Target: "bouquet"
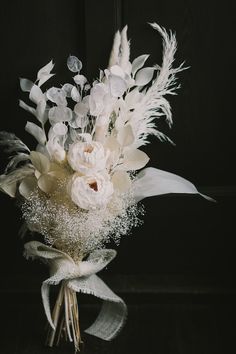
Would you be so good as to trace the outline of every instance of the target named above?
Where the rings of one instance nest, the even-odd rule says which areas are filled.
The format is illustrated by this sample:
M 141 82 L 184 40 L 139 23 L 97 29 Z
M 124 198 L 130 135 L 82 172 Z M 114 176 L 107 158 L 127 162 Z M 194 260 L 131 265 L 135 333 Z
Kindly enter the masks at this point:
M 130 63 L 130 46 L 127 36 L 127 26 L 116 33 L 107 69 L 100 70 L 99 77 L 90 85 L 82 73 L 82 63 L 76 56 L 68 56 L 67 65 L 74 78 L 60 87 L 42 88 L 53 75 L 52 71 L 54 66 L 52 61 L 39 70 L 35 82 L 21 78 L 20 83 L 22 91 L 29 94 L 31 105 L 20 100 L 19 106 L 34 116 L 36 122 L 27 122 L 25 130 L 35 138 L 38 143 L 32 151 L 13 133 L 0 132 L 0 144 L 10 156 L 10 160 L 0 178 L 0 190 L 18 200 L 26 228 L 33 234 L 40 234 L 40 241 L 35 239 L 25 243 L 25 254 L 27 258 L 39 259 L 48 265 L 50 270 L 50 277 L 43 282 L 41 290 L 44 308 L 49 325 L 47 344 L 51 347 L 63 338 L 74 343 L 75 350 L 79 350 L 81 339 L 77 299 L 76 292 L 91 294 L 103 300 L 102 308 L 96 320 L 85 332 L 106 340 L 114 338 L 122 327 L 125 319 L 127 310 L 124 301 L 111 290 L 96 274 L 104 268 L 116 255 L 116 250 L 106 249 L 106 244 L 112 240 L 116 243 L 135 226 L 139 225 L 143 208 L 138 202 L 147 197 L 168 193 L 199 193 L 193 184 L 179 176 L 151 167 L 143 169 L 150 159 L 141 148 L 148 143 L 149 136 L 153 135 L 162 141 L 170 139 L 158 129 L 158 122 L 164 118 L 168 125 L 172 126 L 172 117 L 170 105 L 165 96 L 175 94 L 177 89 L 176 74 L 185 69 L 182 64 L 174 69 L 173 65 L 176 49 L 176 39 L 174 34 L 154 23 L 150 25 L 163 37 L 163 58 L 161 66 L 143 67 L 149 55 L 141 55 Z M 50 286 L 60 284 L 60 289 L 52 314 L 50 309 L 49 292 Z

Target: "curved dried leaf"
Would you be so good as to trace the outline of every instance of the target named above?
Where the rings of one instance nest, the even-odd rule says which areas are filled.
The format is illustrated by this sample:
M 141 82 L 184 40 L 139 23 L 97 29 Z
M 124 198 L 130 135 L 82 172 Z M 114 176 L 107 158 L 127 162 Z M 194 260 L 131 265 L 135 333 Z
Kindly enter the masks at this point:
M 50 162 L 48 158 L 44 155 L 41 153 L 37 151 L 31 151 L 30 156 L 31 161 L 33 165 L 36 169 L 38 171 L 42 174 L 47 173 L 50 169 Z
M 69 56 L 67 60 L 67 66 L 70 71 L 75 72 L 79 72 L 82 68 L 82 62 L 75 56 Z
M 46 101 L 44 100 L 42 101 L 40 101 L 37 106 L 36 111 L 36 116 L 39 121 L 44 125 L 46 122 L 48 118 L 48 116 L 46 110 Z
M 25 125 L 25 130 L 35 138 L 38 142 L 38 143 L 42 144 L 42 145 L 46 143 L 46 137 L 45 133 L 42 128 L 41 128 L 37 125 L 36 124 L 31 122 L 27 122 L 26 127 Z
M 54 65 L 53 61 L 51 60 L 49 63 L 44 66 L 38 71 L 37 78 L 39 80 L 41 79 L 46 75 L 50 74 L 51 70 L 53 69 Z
M 19 188 L 19 193 L 26 199 L 28 199 L 33 191 L 37 188 L 37 179 L 33 176 L 29 176 L 25 178 L 24 178 L 22 182 L 20 183 Z
M 48 194 L 49 193 L 54 191 L 56 187 L 56 181 L 54 177 L 50 175 L 46 174 L 42 174 L 39 178 L 38 181 L 38 185 L 40 189 L 44 192 Z
M 36 104 L 38 104 L 40 101 L 45 100 L 45 97 L 42 91 L 37 85 L 33 85 L 30 91 L 30 95 L 29 96 L 30 100 Z
M 136 72 L 143 67 L 144 63 L 145 63 L 149 56 L 150 55 L 141 55 L 133 60 L 132 65 L 132 72 L 133 76 L 135 76 Z
M 26 104 L 24 101 L 20 100 L 19 101 L 19 106 L 25 110 L 29 112 L 35 116 L 36 116 L 36 112 L 35 108 L 32 107 Z
M 124 160 L 122 166 L 121 164 L 120 169 L 128 171 L 132 171 L 141 169 L 142 168 L 148 163 L 149 159 L 148 155 L 142 151 L 138 149 L 132 149 L 134 150 L 129 150 L 125 152 L 124 156 Z
M 189 181 L 175 174 L 171 173 L 161 170 L 154 168 L 150 167 L 144 169 L 138 174 L 136 179 L 133 184 L 134 197 L 137 202 L 147 197 L 158 195 L 173 193 L 199 194 L 207 200 L 214 201 L 213 199 L 209 197 L 198 192 L 195 186 Z
M 40 80 L 39 80 L 38 84 L 39 88 L 41 86 L 52 77 L 56 74 L 45 74 L 45 76 L 44 74 Z
M 26 92 L 30 92 L 32 88 L 34 85 L 34 83 L 30 80 L 24 78 L 20 78 L 20 86 L 22 90 L 22 91 Z
M 149 67 L 145 68 L 144 68 L 137 72 L 135 79 L 135 85 L 139 86 L 143 86 L 149 83 L 151 80 L 153 76 L 155 69 L 156 68 Z

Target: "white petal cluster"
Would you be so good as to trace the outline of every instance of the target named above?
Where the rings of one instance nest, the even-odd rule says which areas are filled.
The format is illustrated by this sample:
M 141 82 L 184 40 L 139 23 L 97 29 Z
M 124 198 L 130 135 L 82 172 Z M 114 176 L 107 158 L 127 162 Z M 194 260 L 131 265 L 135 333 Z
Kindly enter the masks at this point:
M 114 191 L 113 185 L 109 178 L 109 176 L 101 173 L 95 173 L 90 175 L 78 176 L 75 175 L 72 179 L 70 187 L 70 193 L 72 201 L 81 208 L 88 210 L 92 210 L 100 208 L 105 208 L 111 198 Z

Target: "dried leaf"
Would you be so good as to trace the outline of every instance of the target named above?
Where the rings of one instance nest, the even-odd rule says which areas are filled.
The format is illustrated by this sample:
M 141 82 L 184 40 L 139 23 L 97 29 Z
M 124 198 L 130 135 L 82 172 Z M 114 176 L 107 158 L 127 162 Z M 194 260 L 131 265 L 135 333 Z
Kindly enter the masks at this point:
M 39 88 L 41 86 L 52 77 L 56 74 L 44 74 L 46 75 L 42 76 L 43 77 L 39 80 L 38 84 Z
M 42 144 L 42 145 L 46 143 L 46 137 L 45 133 L 42 128 L 41 128 L 37 125 L 36 124 L 31 122 L 27 122 L 26 127 L 25 125 L 25 130 L 33 136 L 38 142 L 38 143 Z
M 151 80 L 153 76 L 155 69 L 156 68 L 149 67 L 145 68 L 144 68 L 137 72 L 135 79 L 135 85 L 139 86 L 143 86 L 149 83 Z
M 36 169 L 38 171 L 42 174 L 47 173 L 49 172 L 50 168 L 50 162 L 48 158 L 46 156 L 39 152 L 33 151 L 31 151 L 30 156 L 31 161 L 33 165 Z
M 46 75 L 50 74 L 51 70 L 53 69 L 54 65 L 53 61 L 51 59 L 51 61 L 39 70 L 37 76 L 37 80 L 40 80 L 41 79 Z
M 135 139 L 132 128 L 130 124 L 127 124 L 122 128 L 118 130 L 117 139 L 121 146 L 125 147 L 126 146 L 131 145 L 134 141 Z
M 24 102 L 21 100 L 19 100 L 19 106 L 25 110 L 29 112 L 35 116 L 36 116 L 36 112 L 35 108 L 32 107 L 28 105 Z
M 43 174 L 39 177 L 38 181 L 38 185 L 40 189 L 44 192 L 48 194 L 49 193 L 53 191 L 56 187 L 55 178 L 52 176 L 47 174 Z
M 149 159 L 149 158 L 146 153 L 138 149 L 132 149 L 134 150 L 129 150 L 125 152 L 124 156 L 124 160 L 121 166 L 120 165 L 120 169 L 128 171 L 132 171 L 141 169 L 142 168 L 148 163 Z
M 37 179 L 33 176 L 29 176 L 25 178 L 24 178 L 22 182 L 20 183 L 19 188 L 19 193 L 26 199 L 28 199 L 33 191 L 37 188 Z
M 20 78 L 20 86 L 22 90 L 22 91 L 26 92 L 30 92 L 32 88 L 34 85 L 34 83 L 33 82 L 29 80 L 24 78 Z
M 42 91 L 37 85 L 33 85 L 30 91 L 30 95 L 29 96 L 30 100 L 36 104 L 38 104 L 40 101 L 45 100 L 45 97 Z
M 46 122 L 48 118 L 48 116 L 46 110 L 46 101 L 44 100 L 42 101 L 40 101 L 37 106 L 36 111 L 36 116 L 39 121 L 44 125 Z
M 136 72 L 143 67 L 144 63 L 145 63 L 149 56 L 150 55 L 141 55 L 133 60 L 132 65 L 132 72 L 133 76 L 135 76 Z

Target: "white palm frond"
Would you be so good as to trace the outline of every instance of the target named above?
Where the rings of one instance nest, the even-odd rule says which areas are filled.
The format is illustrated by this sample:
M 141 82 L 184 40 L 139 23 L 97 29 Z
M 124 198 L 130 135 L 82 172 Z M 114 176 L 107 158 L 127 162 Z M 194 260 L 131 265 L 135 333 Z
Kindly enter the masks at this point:
M 151 26 L 161 34 L 163 41 L 163 53 L 162 66 L 156 65 L 154 66 L 157 71 L 157 75 L 150 87 L 146 89 L 145 93 L 142 98 L 138 103 L 131 116 L 130 122 L 133 128 L 136 139 L 135 145 L 138 146 L 144 145 L 148 143 L 147 138 L 150 134 L 157 136 L 161 140 L 170 140 L 167 136 L 159 131 L 156 126 L 157 120 L 164 116 L 167 123 L 171 128 L 172 122 L 172 114 L 170 104 L 164 96 L 168 94 L 176 94 L 176 90 L 181 86 L 176 83 L 176 74 L 181 71 L 188 68 L 183 67 L 184 62 L 176 68 L 172 67 L 177 46 L 176 38 L 174 33 L 170 31 L 169 33 L 163 28 L 156 23 L 152 23 Z
M 122 69 L 126 72 L 128 69 L 130 53 L 130 44 L 127 38 L 127 29 L 128 29 L 127 25 L 126 25 L 121 32 L 121 40 L 120 55 L 120 59 L 119 64 Z
M 119 31 L 117 31 L 114 37 L 113 44 L 113 45 L 110 56 L 109 61 L 108 68 L 114 65 L 118 64 L 119 60 L 120 47 L 121 41 L 121 35 Z

